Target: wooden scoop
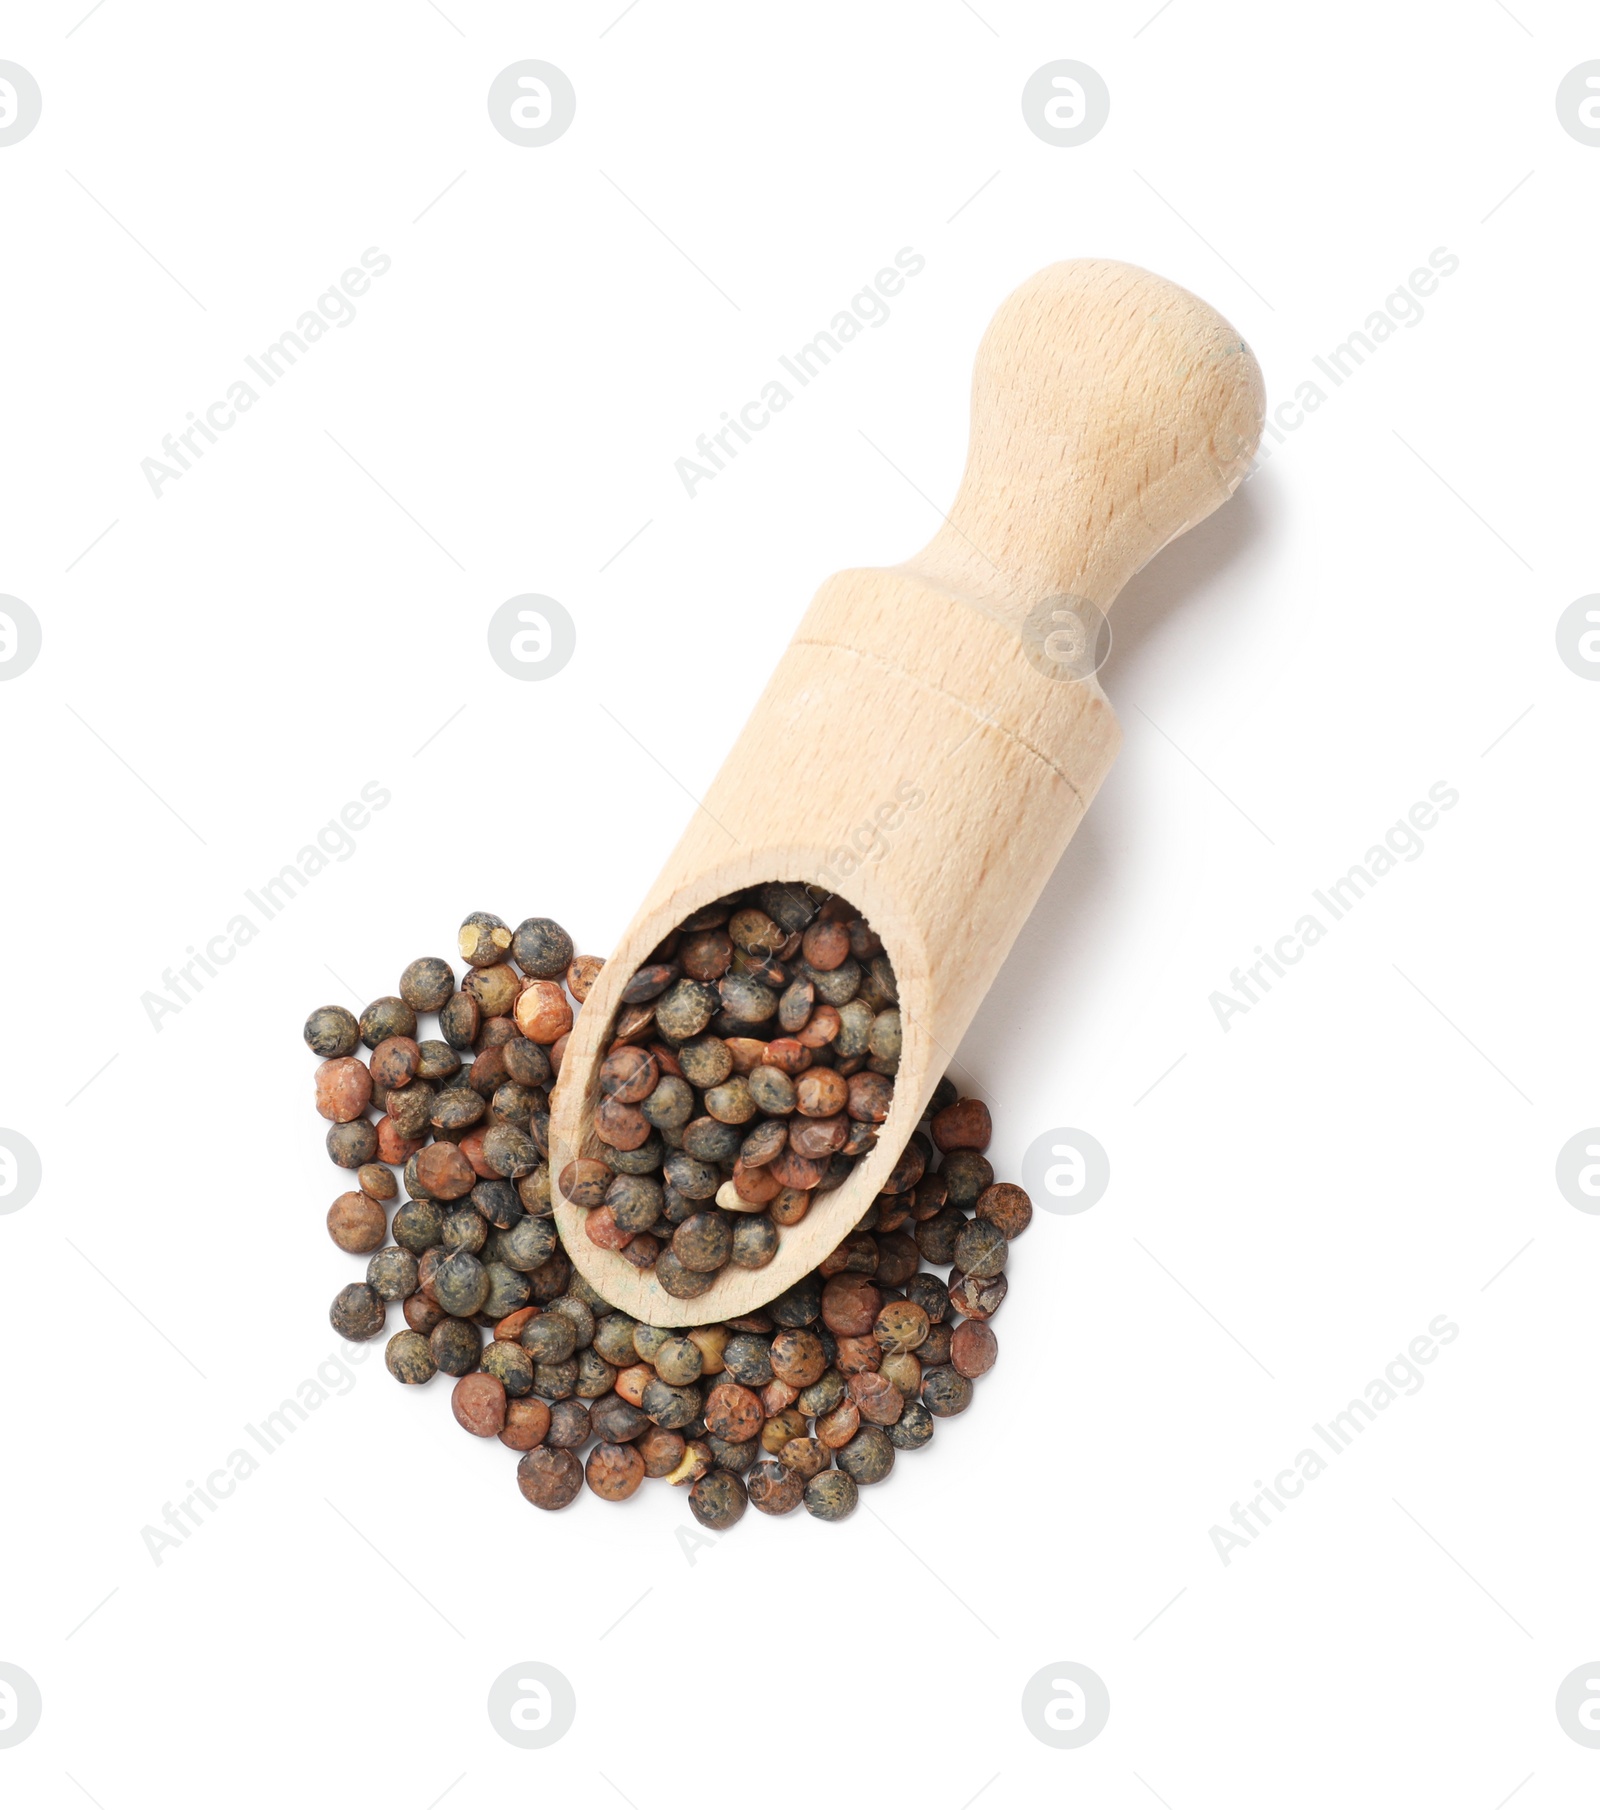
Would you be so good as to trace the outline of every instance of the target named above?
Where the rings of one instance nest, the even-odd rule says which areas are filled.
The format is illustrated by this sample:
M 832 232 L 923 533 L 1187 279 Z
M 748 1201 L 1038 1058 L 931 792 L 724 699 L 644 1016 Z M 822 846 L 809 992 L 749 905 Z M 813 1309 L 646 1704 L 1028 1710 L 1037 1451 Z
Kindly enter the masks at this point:
M 684 1301 L 584 1234 L 585 1211 L 555 1192 L 558 1227 L 576 1267 L 614 1306 L 655 1325 L 699 1324 L 753 1312 L 810 1271 L 852 1230 L 882 1186 L 1120 745 L 1120 728 L 1095 678 L 1107 609 L 1126 581 L 1168 542 L 1223 503 L 1243 477 L 1261 430 L 1265 391 L 1255 357 L 1226 320 L 1182 288 L 1133 266 L 1089 259 L 1052 265 L 1026 282 L 1000 307 L 977 353 L 967 471 L 950 515 L 924 551 L 899 568 L 843 571 L 821 587 L 710 790 L 583 1006 L 566 1049 L 549 1132 L 552 1176 L 576 1156 L 597 1154 L 592 1125 L 598 1075 L 624 985 L 653 949 L 689 914 L 733 890 L 777 880 L 843 894 L 881 937 L 898 981 L 904 1040 L 891 1111 L 877 1142 L 838 1189 L 817 1194 L 805 1220 L 782 1231 L 777 1255 L 765 1269 L 724 1268 L 706 1294 Z

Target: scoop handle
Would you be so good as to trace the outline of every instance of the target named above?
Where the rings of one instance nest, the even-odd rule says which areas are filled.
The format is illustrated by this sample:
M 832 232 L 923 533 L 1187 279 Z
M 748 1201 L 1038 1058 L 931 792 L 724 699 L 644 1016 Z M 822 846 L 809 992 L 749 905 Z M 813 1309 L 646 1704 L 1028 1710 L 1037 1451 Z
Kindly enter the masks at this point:
M 594 1287 L 622 1310 L 657 1324 L 693 1324 L 751 1313 L 815 1267 L 855 1225 L 887 1177 L 1115 754 L 1121 732 L 1094 675 L 1098 627 L 1123 583 L 1165 544 L 1232 494 L 1256 448 L 1265 394 L 1255 358 L 1221 316 L 1174 284 L 1123 264 L 1079 260 L 1044 269 L 1003 303 L 978 350 L 971 445 L 961 490 L 944 525 L 919 555 L 896 569 L 844 571 L 823 584 L 715 780 L 581 1011 L 565 1054 L 551 1125 L 551 1173 L 592 1152 L 597 1072 L 624 984 L 643 959 L 688 914 L 728 892 L 773 879 L 806 883 L 847 897 L 881 935 L 899 986 L 904 1041 L 890 1117 L 843 1187 L 819 1196 L 764 1270 L 724 1269 L 706 1294 L 686 1302 L 583 1234 L 584 1211 L 555 1196 L 567 1252 Z

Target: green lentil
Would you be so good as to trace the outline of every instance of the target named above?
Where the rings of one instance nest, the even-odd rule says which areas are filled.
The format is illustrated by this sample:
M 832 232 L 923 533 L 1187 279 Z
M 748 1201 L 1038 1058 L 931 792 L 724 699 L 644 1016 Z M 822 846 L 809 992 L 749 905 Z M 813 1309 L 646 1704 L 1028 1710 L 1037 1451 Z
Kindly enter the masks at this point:
M 488 1278 L 483 1266 L 476 1257 L 464 1250 L 458 1250 L 447 1257 L 433 1273 L 432 1291 L 439 1304 L 447 1313 L 459 1317 L 466 1317 L 479 1311 L 488 1292 Z
M 963 1274 L 988 1280 L 999 1275 L 1005 1267 L 1009 1251 L 1008 1239 L 1000 1229 L 986 1220 L 973 1219 L 962 1227 L 956 1238 L 953 1253 L 954 1264 Z
M 481 1368 L 501 1380 L 508 1397 L 519 1397 L 527 1395 L 532 1391 L 534 1383 L 534 1364 L 526 1351 L 517 1344 L 496 1340 L 489 1345 L 482 1355 Z
M 485 1274 L 488 1280 L 488 1290 L 478 1312 L 497 1321 L 526 1305 L 531 1297 L 531 1284 L 527 1276 L 500 1260 L 484 1262 Z
M 557 980 L 563 977 L 574 958 L 575 948 L 571 937 L 555 920 L 530 916 L 517 926 L 509 945 L 512 958 L 525 974 L 532 978 Z
M 854 1512 L 858 1502 L 858 1486 L 854 1476 L 841 1470 L 825 1470 L 811 1478 L 804 1486 L 802 1500 L 805 1509 L 817 1519 L 830 1522 L 841 1521 Z
M 440 1321 L 428 1336 L 431 1353 L 439 1370 L 453 1377 L 465 1376 L 478 1368 L 483 1342 L 481 1330 L 469 1320 L 449 1316 Z
M 970 1404 L 974 1392 L 972 1382 L 951 1367 L 941 1366 L 927 1370 L 924 1374 L 922 1388 L 922 1401 L 929 1413 L 937 1417 L 949 1417 L 964 1411 Z
M 385 1353 L 386 1367 L 401 1384 L 412 1385 L 426 1384 L 438 1371 L 426 1338 L 416 1331 L 408 1329 L 397 1333 L 388 1342 Z
M 387 1303 L 403 1300 L 417 1289 L 418 1269 L 416 1257 L 410 1252 L 395 1245 L 379 1250 L 373 1255 L 367 1267 L 366 1282 L 378 1298 Z
M 357 1019 L 344 1006 L 330 1005 L 317 1008 L 306 1020 L 303 1032 L 304 1039 L 314 1054 L 323 1059 L 343 1058 L 352 1055 L 360 1043 L 360 1031 Z
M 690 1488 L 689 1501 L 691 1512 L 699 1524 L 713 1531 L 725 1531 L 735 1525 L 745 1512 L 748 1498 L 742 1479 L 729 1470 L 720 1467 L 709 1471 Z
M 928 1443 L 934 1432 L 933 1419 L 927 1407 L 920 1401 L 908 1401 L 898 1421 L 885 1430 L 890 1441 L 897 1450 L 915 1450 Z
M 860 1484 L 871 1484 L 883 1480 L 893 1468 L 895 1450 L 883 1428 L 873 1425 L 864 1425 L 850 1441 L 837 1452 L 836 1461 L 840 1469 Z
M 354 1342 L 364 1341 L 375 1337 L 383 1328 L 386 1310 L 386 1303 L 365 1283 L 349 1284 L 338 1292 L 330 1310 L 330 1323 L 341 1337 Z

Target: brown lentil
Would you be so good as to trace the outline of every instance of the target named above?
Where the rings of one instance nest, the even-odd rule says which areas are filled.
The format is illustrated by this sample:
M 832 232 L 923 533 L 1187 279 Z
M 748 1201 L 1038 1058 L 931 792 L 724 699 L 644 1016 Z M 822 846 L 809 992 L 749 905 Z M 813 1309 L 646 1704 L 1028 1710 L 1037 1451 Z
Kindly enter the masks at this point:
M 347 1124 L 352 1119 L 359 1119 L 373 1099 L 373 1076 L 366 1063 L 356 1055 L 339 1055 L 332 1061 L 324 1062 L 317 1072 L 317 1110 L 324 1119 L 330 1119 L 337 1124 Z
M 357 1180 L 359 1188 L 374 1199 L 383 1202 L 393 1201 L 398 1196 L 398 1185 L 392 1171 L 383 1165 L 375 1163 L 362 1166 L 357 1172 Z
M 402 1312 L 410 1328 L 426 1336 L 437 1326 L 444 1317 L 441 1308 L 419 1292 L 407 1298 L 402 1305 Z
M 529 1502 L 542 1509 L 553 1511 L 567 1507 L 580 1492 L 583 1482 L 583 1467 L 570 1450 L 553 1449 L 546 1445 L 527 1452 L 517 1466 L 517 1480 L 520 1491 Z
M 467 1431 L 478 1437 L 490 1437 L 499 1434 L 505 1426 L 507 1401 L 505 1387 L 498 1378 L 482 1371 L 477 1371 L 459 1378 L 452 1392 L 452 1409 L 458 1423 Z
M 550 1427 L 551 1411 L 548 1405 L 537 1397 L 529 1395 L 517 1400 L 508 1400 L 505 1424 L 498 1436 L 501 1442 L 512 1449 L 525 1452 L 543 1444 Z
M 383 1207 L 363 1191 L 351 1191 L 338 1196 L 328 1210 L 327 1227 L 330 1237 L 339 1248 L 350 1254 L 366 1254 L 376 1250 L 382 1245 L 386 1232 L 386 1217 Z
M 572 1397 L 552 1401 L 550 1405 L 551 1425 L 546 1437 L 546 1445 L 558 1449 L 581 1449 L 593 1432 L 592 1414 L 589 1404 Z
M 807 1431 L 807 1418 L 798 1408 L 791 1406 L 769 1417 L 764 1424 L 759 1437 L 763 1449 L 770 1454 L 775 1454 L 791 1439 L 805 1436 Z
M 615 1502 L 625 1500 L 636 1492 L 646 1474 L 644 1459 L 633 1445 L 600 1443 L 590 1453 L 585 1469 L 586 1480 L 590 1489 L 602 1499 Z
M 686 1442 L 680 1433 L 650 1426 L 635 1437 L 635 1444 L 643 1463 L 645 1477 L 671 1477 L 683 1460 L 686 1452 Z
M 962 1377 L 974 1379 L 987 1373 L 997 1361 L 998 1348 L 995 1334 L 984 1320 L 966 1319 L 954 1331 L 951 1338 L 950 1364 Z
M 904 1406 L 904 1399 L 898 1388 L 881 1374 L 874 1372 L 864 1372 L 852 1376 L 849 1381 L 850 1396 L 859 1410 L 862 1420 L 881 1427 L 891 1425 L 899 1418 Z

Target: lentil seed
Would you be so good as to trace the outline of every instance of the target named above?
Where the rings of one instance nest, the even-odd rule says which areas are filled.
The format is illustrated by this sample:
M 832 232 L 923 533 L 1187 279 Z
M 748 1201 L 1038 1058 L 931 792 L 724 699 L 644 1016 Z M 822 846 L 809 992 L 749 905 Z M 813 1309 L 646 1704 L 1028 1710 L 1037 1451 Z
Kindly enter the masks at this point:
M 762 1448 L 770 1454 L 774 1454 L 791 1439 L 806 1436 L 807 1418 L 796 1408 L 792 1406 L 770 1416 L 765 1422 L 759 1435 Z
M 685 1335 L 675 1334 L 662 1343 L 655 1352 L 653 1363 L 659 1379 L 670 1385 L 679 1386 L 697 1382 L 703 1370 L 703 1357 L 697 1345 Z
M 858 1484 L 872 1484 L 883 1480 L 894 1467 L 895 1449 L 882 1428 L 874 1424 L 862 1427 L 848 1443 L 837 1451 L 836 1460 L 838 1467 Z
M 525 975 L 535 978 L 553 980 L 561 978 L 575 959 L 573 942 L 569 934 L 553 919 L 530 917 L 520 923 L 513 934 L 509 946 L 512 958 Z
M 534 1366 L 526 1351 L 518 1344 L 494 1340 L 483 1353 L 481 1361 L 482 1369 L 500 1381 L 508 1397 L 516 1398 L 531 1394 L 534 1381 Z
M 495 1436 L 503 1430 L 506 1419 L 507 1396 L 503 1383 L 496 1377 L 481 1370 L 459 1377 L 452 1392 L 452 1410 L 458 1423 L 467 1431 L 477 1437 L 485 1438 Z
M 962 1322 L 952 1333 L 950 1360 L 952 1367 L 963 1377 L 974 1379 L 987 1373 L 997 1361 L 998 1347 L 995 1334 L 984 1320 L 969 1319 Z
M 461 1377 L 471 1374 L 478 1366 L 483 1346 L 482 1332 L 474 1323 L 467 1319 L 448 1317 L 438 1322 L 429 1334 L 430 1350 L 439 1369 L 447 1375 Z
M 914 1398 L 920 1391 L 923 1367 L 918 1355 L 909 1352 L 886 1355 L 880 1367 L 882 1377 L 900 1391 L 901 1396 L 908 1399 Z
M 761 1512 L 771 1515 L 787 1514 L 800 1504 L 805 1480 L 775 1459 L 768 1459 L 753 1466 L 746 1479 L 746 1487 L 749 1503 Z
M 604 1500 L 616 1502 L 622 1501 L 633 1495 L 643 1481 L 646 1473 L 644 1459 L 632 1444 L 600 1443 L 591 1451 L 584 1471 L 590 1489 Z
M 386 1217 L 383 1206 L 361 1191 L 350 1191 L 338 1196 L 328 1210 L 327 1227 L 331 1239 L 340 1249 L 352 1254 L 367 1254 L 382 1246 L 386 1232 Z
M 988 1279 L 957 1274 L 950 1284 L 949 1297 L 957 1312 L 974 1319 L 987 1320 L 997 1311 L 1004 1301 L 1008 1288 L 1007 1276 L 1003 1273 Z
M 517 1470 L 518 1486 L 525 1499 L 535 1506 L 550 1511 L 557 1511 L 569 1505 L 580 1492 L 583 1484 L 583 1470 L 577 1458 L 569 1451 L 543 1445 L 527 1452 L 519 1462 Z
M 958 1235 L 967 1222 L 964 1215 L 954 1206 L 944 1208 L 917 1226 L 915 1241 L 924 1260 L 933 1265 L 944 1265 L 953 1261 Z
M 360 1039 L 370 1048 L 374 1048 L 390 1036 L 414 1037 L 417 1026 L 416 1012 L 404 999 L 398 996 L 385 996 L 370 1003 L 361 1014 L 359 1021 Z
M 725 1531 L 737 1523 L 745 1511 L 748 1499 L 744 1484 L 739 1476 L 722 1467 L 708 1472 L 690 1488 L 689 1505 L 694 1518 L 704 1527 L 715 1532 Z
M 401 1307 L 408 1326 L 427 1337 L 444 1316 L 438 1306 L 419 1291 L 406 1299 Z
M 378 1154 L 378 1141 L 375 1129 L 367 1120 L 359 1118 L 354 1120 L 330 1125 L 325 1141 L 326 1148 L 331 1159 L 338 1166 L 349 1169 L 358 1169 L 372 1161 Z
M 993 1183 L 993 1168 L 978 1150 L 959 1148 L 949 1152 L 940 1167 L 939 1174 L 945 1186 L 947 1202 L 952 1207 L 969 1210 L 974 1207 L 979 1197 Z
M 953 1368 L 940 1366 L 926 1371 L 923 1378 L 922 1401 L 928 1412 L 937 1417 L 949 1417 L 964 1411 L 971 1401 L 973 1394 L 973 1382 Z
M 314 1054 L 327 1059 L 336 1059 L 351 1056 L 360 1043 L 359 1025 L 354 1015 L 342 1006 L 332 1005 L 317 1008 L 306 1020 L 303 1032 L 304 1039 Z
M 365 1283 L 349 1284 L 337 1294 L 330 1310 L 330 1323 L 341 1337 L 354 1342 L 364 1341 L 375 1337 L 383 1328 L 386 1311 L 386 1303 Z
M 385 1303 L 401 1301 L 415 1291 L 418 1278 L 417 1260 L 411 1253 L 399 1247 L 393 1246 L 382 1249 L 373 1255 L 367 1267 L 366 1282 L 376 1296 Z
M 858 1487 L 854 1476 L 839 1470 L 826 1470 L 818 1473 L 805 1483 L 801 1501 L 809 1514 L 820 1520 L 831 1522 L 841 1521 L 854 1512 L 858 1501 Z
M 589 1404 L 573 1398 L 563 1397 L 550 1403 L 551 1426 L 546 1436 L 546 1445 L 552 1449 L 579 1450 L 593 1434 L 592 1414 Z
M 987 1280 L 999 1275 L 1005 1266 L 1009 1252 L 1009 1246 L 1005 1234 L 996 1226 L 985 1220 L 976 1218 L 964 1224 L 955 1241 L 953 1258 L 956 1265 L 965 1275 Z
M 386 1366 L 397 1381 L 407 1385 L 425 1384 L 438 1372 L 426 1339 L 415 1330 L 407 1329 L 394 1334 L 388 1342 L 385 1353 Z
M 730 1261 L 736 1268 L 761 1269 L 776 1257 L 779 1246 L 778 1230 L 773 1218 L 763 1214 L 743 1216 L 733 1227 Z
M 670 1477 L 682 1462 L 686 1451 L 686 1442 L 680 1433 L 650 1426 L 637 1437 L 636 1446 L 644 1467 L 644 1475 L 651 1478 Z
M 886 1430 L 890 1442 L 898 1450 L 915 1450 L 928 1443 L 934 1433 L 934 1421 L 927 1407 L 919 1400 L 907 1401 L 904 1412 L 898 1421 Z
M 537 1397 L 529 1395 L 518 1399 L 508 1400 L 505 1425 L 498 1436 L 502 1443 L 515 1450 L 525 1452 L 539 1446 L 544 1442 L 550 1427 L 550 1407 Z

